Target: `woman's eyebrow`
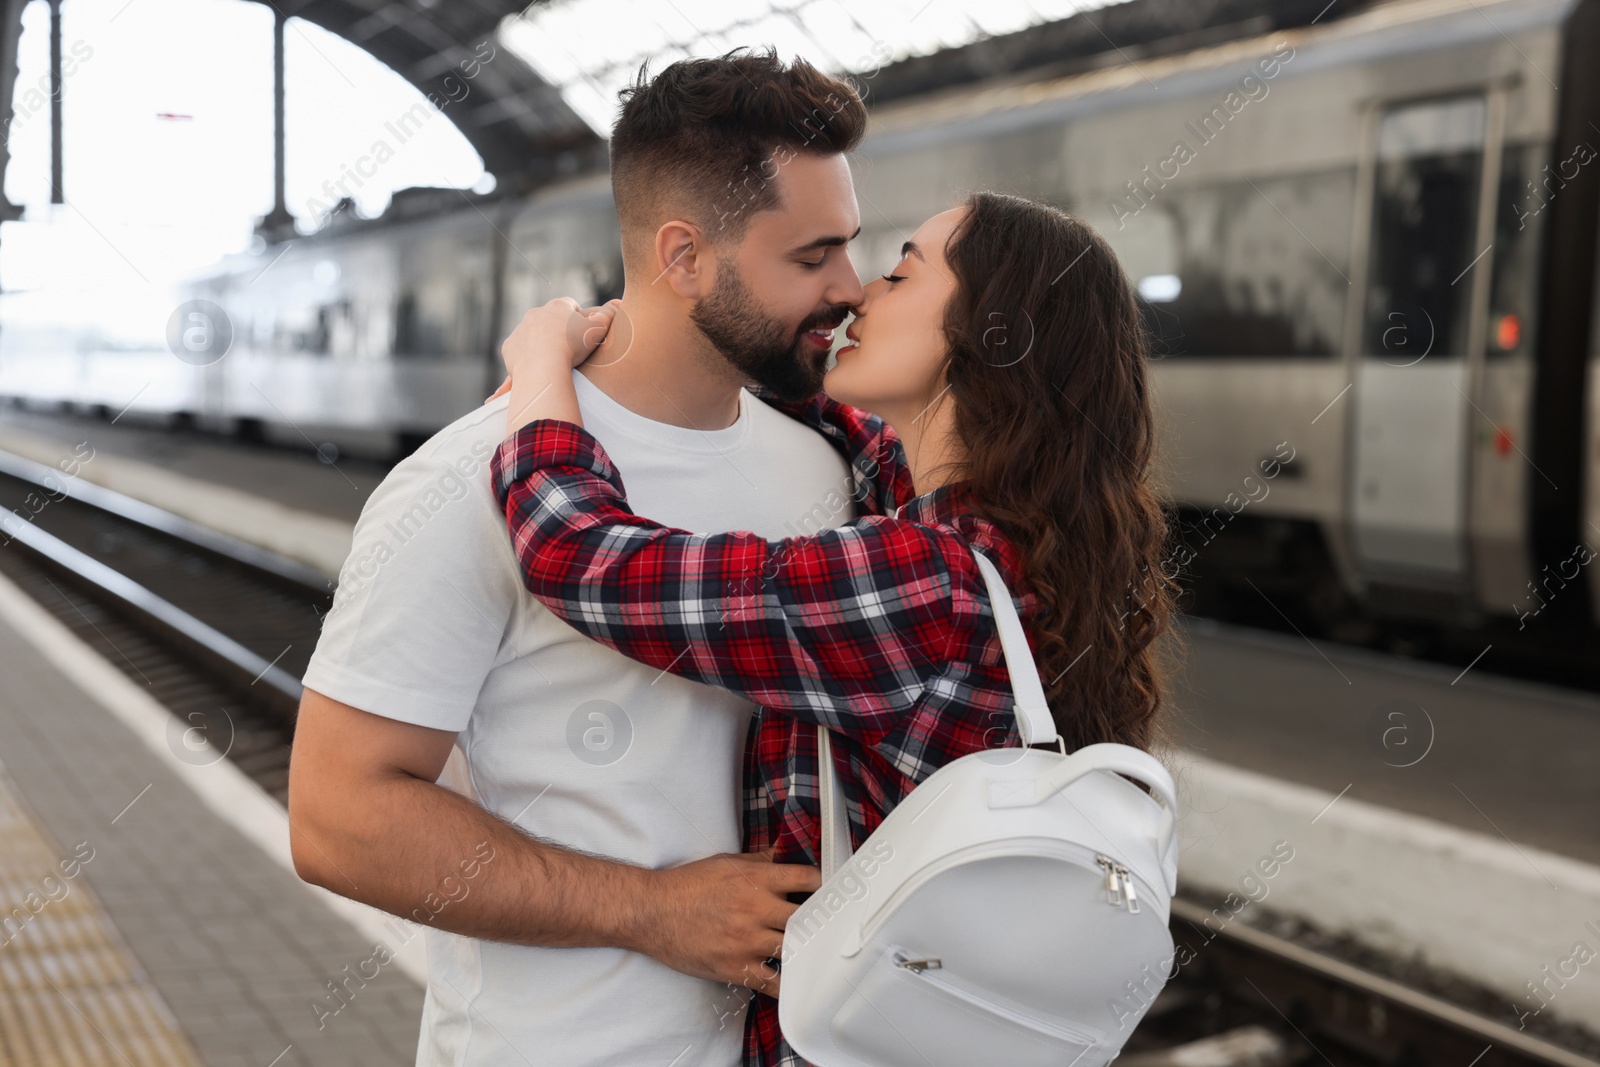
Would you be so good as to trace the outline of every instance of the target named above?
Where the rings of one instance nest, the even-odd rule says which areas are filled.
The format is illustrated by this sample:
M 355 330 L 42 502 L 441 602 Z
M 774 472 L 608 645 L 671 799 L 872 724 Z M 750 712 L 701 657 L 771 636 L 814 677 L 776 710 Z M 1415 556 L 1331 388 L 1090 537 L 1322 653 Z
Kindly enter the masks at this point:
M 908 254 L 917 256 L 915 257 L 926 262 L 925 256 L 920 248 L 912 241 L 907 240 L 903 245 L 901 251 L 901 256 L 902 260 Z

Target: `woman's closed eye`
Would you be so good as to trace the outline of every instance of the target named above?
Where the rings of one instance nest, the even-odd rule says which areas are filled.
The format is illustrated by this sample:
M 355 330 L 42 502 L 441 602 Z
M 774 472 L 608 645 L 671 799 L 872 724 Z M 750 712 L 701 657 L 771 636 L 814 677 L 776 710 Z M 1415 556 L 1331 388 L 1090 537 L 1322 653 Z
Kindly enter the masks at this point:
M 895 283 L 905 280 L 905 276 L 893 274 L 883 275 L 883 279 L 891 283 Z

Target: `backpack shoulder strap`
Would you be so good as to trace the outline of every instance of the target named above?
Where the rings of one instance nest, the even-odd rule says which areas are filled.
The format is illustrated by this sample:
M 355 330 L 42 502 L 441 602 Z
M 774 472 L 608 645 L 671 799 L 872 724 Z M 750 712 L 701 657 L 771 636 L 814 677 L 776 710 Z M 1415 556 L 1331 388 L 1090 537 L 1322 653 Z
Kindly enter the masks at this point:
M 819 798 L 821 822 L 821 840 L 819 862 L 822 880 L 827 880 L 850 859 L 853 850 L 849 830 L 848 817 L 842 787 L 838 781 L 831 749 L 831 733 L 826 727 L 818 725 Z
M 1020 736 L 1024 746 L 1057 740 L 1057 731 L 1027 638 L 1009 591 L 996 566 L 981 552 L 974 550 L 973 554 L 986 585 L 1011 681 Z
M 1024 746 L 1056 740 L 1057 732 L 1027 639 L 1008 588 L 995 565 L 976 549 L 972 552 L 986 585 L 1011 682 L 1019 731 Z M 848 819 L 842 788 L 838 781 L 831 749 L 831 735 L 826 727 L 818 725 L 818 783 L 821 824 L 820 867 L 824 882 L 849 859 L 852 853 Z

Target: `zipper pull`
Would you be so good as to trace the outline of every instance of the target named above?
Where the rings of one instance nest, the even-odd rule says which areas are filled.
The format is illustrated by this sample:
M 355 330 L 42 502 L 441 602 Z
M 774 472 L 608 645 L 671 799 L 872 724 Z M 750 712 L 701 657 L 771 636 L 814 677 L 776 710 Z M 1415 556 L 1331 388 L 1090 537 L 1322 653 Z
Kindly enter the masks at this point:
M 942 969 L 942 958 L 925 958 L 923 959 L 897 959 L 898 965 L 914 972 L 919 973 L 933 969 Z
M 1108 903 L 1114 906 L 1121 906 L 1123 902 L 1121 898 L 1117 868 L 1115 864 L 1107 857 L 1097 854 L 1096 862 L 1106 873 L 1106 890 Z
M 1129 913 L 1136 914 L 1140 912 L 1140 907 L 1136 895 L 1130 872 L 1125 866 L 1119 866 L 1118 869 L 1125 887 L 1127 909 Z

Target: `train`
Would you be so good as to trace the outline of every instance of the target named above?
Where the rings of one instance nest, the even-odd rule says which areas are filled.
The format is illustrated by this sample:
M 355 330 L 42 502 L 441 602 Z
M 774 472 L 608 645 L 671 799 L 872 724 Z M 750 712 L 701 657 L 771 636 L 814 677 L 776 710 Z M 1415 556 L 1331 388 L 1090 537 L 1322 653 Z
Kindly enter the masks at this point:
M 1151 330 L 1163 489 L 1186 516 L 1175 565 L 1205 573 L 1326 575 L 1307 601 L 1473 626 L 1491 620 L 1595 628 L 1600 615 L 1600 391 L 1600 334 L 1594 323 L 1600 176 L 1600 0 L 1378 0 L 1354 12 L 1266 33 L 1248 23 L 1164 54 L 1134 56 L 1060 76 L 962 84 L 872 106 L 868 135 L 852 160 L 863 230 L 850 252 L 863 276 L 891 265 L 906 234 L 976 187 L 1040 197 L 1088 221 L 1110 240 L 1135 284 Z M 230 334 L 226 357 L 206 362 L 63 330 L 0 329 L 0 397 L 159 417 L 269 439 L 405 450 L 478 404 L 502 377 L 496 349 L 524 309 L 561 294 L 596 303 L 621 293 L 619 238 L 606 173 L 589 172 L 518 195 L 435 189 L 404 190 L 380 219 L 348 219 L 224 261 L 189 285 L 171 327 L 216 308 Z

